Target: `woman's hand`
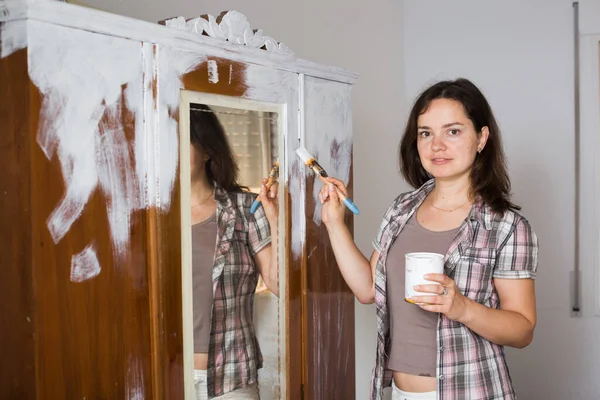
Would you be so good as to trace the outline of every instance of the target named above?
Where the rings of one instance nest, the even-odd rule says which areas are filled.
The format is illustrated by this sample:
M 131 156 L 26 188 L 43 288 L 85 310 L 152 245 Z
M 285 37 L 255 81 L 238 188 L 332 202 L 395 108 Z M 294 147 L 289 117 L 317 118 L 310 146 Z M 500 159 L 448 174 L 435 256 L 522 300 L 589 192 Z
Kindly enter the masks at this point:
M 426 274 L 425 279 L 441 284 L 439 285 L 434 284 L 418 285 L 413 288 L 418 292 L 431 293 L 436 294 L 433 296 L 414 296 L 410 299 L 423 309 L 427 311 L 441 313 L 452 320 L 459 321 L 464 316 L 469 299 L 464 296 L 456 286 L 455 282 L 450 278 L 443 274 Z
M 272 226 L 277 226 L 277 223 L 279 215 L 278 194 L 278 182 L 274 181 L 267 192 L 266 186 L 267 180 L 266 178 L 262 180 L 261 189 L 259 196 L 261 202 L 266 214 L 267 218 L 269 222 Z
M 347 188 L 341 180 L 329 177 L 324 179 L 329 183 L 323 186 L 319 193 L 319 199 L 323 205 L 322 210 L 322 220 L 325 225 L 329 227 L 338 225 L 344 223 L 344 217 L 346 208 L 343 202 L 337 194 L 336 187 L 347 196 Z

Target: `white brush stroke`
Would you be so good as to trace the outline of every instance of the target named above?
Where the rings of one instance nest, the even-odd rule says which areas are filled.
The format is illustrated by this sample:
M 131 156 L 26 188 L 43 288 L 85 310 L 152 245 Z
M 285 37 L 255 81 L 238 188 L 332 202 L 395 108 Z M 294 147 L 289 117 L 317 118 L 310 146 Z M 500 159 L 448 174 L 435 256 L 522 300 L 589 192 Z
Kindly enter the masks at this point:
M 350 110 L 351 92 L 351 86 L 333 81 L 327 81 L 317 78 L 307 77 L 305 83 L 305 94 L 306 113 L 305 128 L 307 133 L 305 147 L 325 170 L 329 176 L 338 178 L 348 185 L 352 158 L 352 119 Z M 315 177 L 315 182 L 312 195 L 316 206 L 314 211 L 313 220 L 317 225 L 321 225 L 321 214 L 322 206 L 317 196 L 322 186 L 321 180 Z
M 12 21 L 0 23 L 0 59 L 7 57 L 17 51 L 27 47 L 27 22 L 24 20 L 18 20 L 16 21 Z
M 209 82 L 215 84 L 219 82 L 219 75 L 218 71 L 217 62 L 214 60 L 209 60 L 208 63 L 208 78 Z
M 43 96 L 37 140 L 48 159 L 58 156 L 66 188 L 63 197 L 46 222 L 55 244 L 60 242 L 81 215 L 91 195 L 97 188 L 101 189 L 107 200 L 107 208 L 114 254 L 118 259 L 125 256 L 130 236 L 130 221 L 132 212 L 147 207 L 155 207 L 165 210 L 169 209 L 178 164 L 178 128 L 176 120 L 171 117 L 179 105 L 179 91 L 182 87 L 181 76 L 190 71 L 206 58 L 197 54 L 169 49 L 161 49 L 159 63 L 161 71 L 158 87 L 161 103 L 156 106 L 152 92 L 152 80 L 157 74 L 152 45 L 61 27 L 41 22 L 29 21 L 29 75 Z M 123 124 L 123 98 L 127 108 L 135 117 L 135 140 L 133 146 L 127 141 Z
M 286 102 L 286 98 L 284 97 L 287 93 L 281 90 L 282 87 L 290 87 L 297 82 L 297 76 L 286 72 L 273 69 L 258 65 L 250 64 L 245 66 L 244 77 L 244 82 L 247 88 L 243 96 L 250 99 L 259 99 L 262 101 L 278 103 L 282 103 Z
M 99 183 L 99 172 L 105 179 L 108 173 L 113 178 L 122 173 L 126 175 L 133 173 L 122 162 L 123 140 L 111 138 L 118 132 L 123 136 L 120 117 L 110 119 L 116 126 L 109 132 L 103 132 L 99 124 L 104 113 L 114 116 L 120 115 L 122 85 L 136 85 L 136 78 L 140 73 L 140 45 L 134 42 L 32 21 L 29 30 L 29 75 L 43 96 L 37 140 L 49 160 L 57 154 L 67 189 L 58 206 L 48 219 L 48 228 L 56 244 L 61 240 L 81 214 L 91 194 L 100 183 L 104 193 L 109 197 L 109 216 L 111 227 L 115 228 L 116 214 L 128 213 L 139 206 L 137 191 L 131 190 L 131 185 L 115 183 L 112 187 L 106 180 Z M 126 246 L 129 228 L 125 219 L 125 225 L 111 231 L 117 248 Z M 115 68 L 115 60 L 119 60 L 119 68 Z M 130 181 L 135 177 L 129 176 L 124 179 Z M 109 146 L 103 148 L 105 141 Z
M 295 259 L 302 254 L 302 249 L 304 241 L 306 228 L 305 211 L 304 207 L 297 206 L 292 208 L 292 226 L 294 227 L 291 232 L 292 237 L 290 242 L 292 254 Z M 304 196 L 304 180 L 301 172 L 303 167 L 305 168 L 304 164 L 293 151 L 293 158 L 290 159 L 290 177 L 288 185 L 290 196 L 299 205 L 305 205 L 306 203 Z
M 80 283 L 91 279 L 99 275 L 101 268 L 97 256 L 95 248 L 93 245 L 88 245 L 85 249 L 76 255 L 72 256 L 70 278 L 72 282 Z
M 102 121 L 96 136 L 96 156 L 97 170 L 100 186 L 107 200 L 107 207 L 109 224 L 111 231 L 111 236 L 115 255 L 119 258 L 125 257 L 129 240 L 130 226 L 130 213 L 134 210 L 140 208 L 140 198 L 138 190 L 138 182 L 132 167 L 129 145 L 122 126 L 114 123 L 110 125 Z M 122 121 L 121 107 L 110 110 L 110 122 Z
M 141 362 L 141 358 L 137 356 L 129 356 L 128 363 L 127 372 L 126 395 L 126 399 L 131 400 L 144 400 L 144 393 L 143 370 Z
M 154 181 L 154 185 L 149 185 L 150 198 L 153 199 L 150 204 L 159 207 L 164 210 L 168 210 L 170 206 L 171 196 L 175 181 L 179 157 L 179 132 L 177 120 L 171 117 L 178 109 L 180 101 L 180 92 L 183 87 L 181 77 L 197 68 L 201 63 L 206 61 L 206 56 L 201 54 L 168 47 L 159 47 L 158 52 L 159 67 L 158 76 L 158 96 L 160 100 L 158 106 L 158 126 L 152 134 L 152 147 L 155 151 L 153 158 L 156 162 L 148 172 L 150 182 Z M 166 196 L 160 197 L 161 192 Z

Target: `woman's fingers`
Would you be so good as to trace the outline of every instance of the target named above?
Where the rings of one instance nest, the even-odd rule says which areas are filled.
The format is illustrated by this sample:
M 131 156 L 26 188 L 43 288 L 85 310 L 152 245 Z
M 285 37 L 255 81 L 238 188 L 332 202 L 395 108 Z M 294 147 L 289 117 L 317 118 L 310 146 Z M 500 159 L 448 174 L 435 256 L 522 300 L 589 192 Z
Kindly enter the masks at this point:
M 332 184 L 340 190 L 344 195 L 348 196 L 348 193 L 346 185 L 340 180 L 336 178 L 330 177 L 326 177 L 328 178 L 323 178 L 327 181 Z

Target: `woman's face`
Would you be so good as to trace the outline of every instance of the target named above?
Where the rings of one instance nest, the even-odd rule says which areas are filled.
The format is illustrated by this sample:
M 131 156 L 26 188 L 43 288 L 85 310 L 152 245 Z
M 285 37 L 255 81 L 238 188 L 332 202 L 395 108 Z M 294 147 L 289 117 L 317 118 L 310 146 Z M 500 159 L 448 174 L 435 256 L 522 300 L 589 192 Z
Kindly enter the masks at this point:
M 466 114 L 461 103 L 455 100 L 443 99 L 436 99 L 431 102 L 427 110 L 418 117 L 417 124 L 418 128 L 417 147 L 421 162 L 425 170 L 438 180 L 455 180 L 469 175 L 478 151 L 484 147 L 488 136 L 488 128 L 484 127 L 480 133 L 475 131 L 475 127 Z
M 202 177 L 205 173 L 205 164 L 209 158 L 206 152 L 198 146 L 192 144 L 190 147 L 190 165 L 191 177 L 193 181 L 198 179 Z

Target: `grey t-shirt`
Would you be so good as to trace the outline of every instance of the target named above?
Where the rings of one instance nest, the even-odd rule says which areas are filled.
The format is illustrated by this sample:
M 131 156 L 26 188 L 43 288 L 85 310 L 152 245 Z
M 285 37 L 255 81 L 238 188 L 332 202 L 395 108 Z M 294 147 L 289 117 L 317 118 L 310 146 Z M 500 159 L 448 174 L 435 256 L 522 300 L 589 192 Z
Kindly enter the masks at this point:
M 213 297 L 213 293 L 212 274 L 216 244 L 217 230 L 216 213 L 207 219 L 199 223 L 192 226 L 192 260 L 193 282 L 193 317 L 194 339 L 194 353 L 208 353 L 211 324 L 211 316 Z
M 436 339 L 437 331 L 438 313 L 423 310 L 418 306 L 405 301 L 405 254 L 413 252 L 431 252 L 445 255 L 459 228 L 447 231 L 439 232 L 431 231 L 424 228 L 418 223 L 415 211 L 391 246 L 388 254 L 386 267 L 387 279 L 387 302 L 390 320 L 390 346 L 388 364 L 387 368 L 394 371 L 421 376 L 436 377 L 437 343 Z

